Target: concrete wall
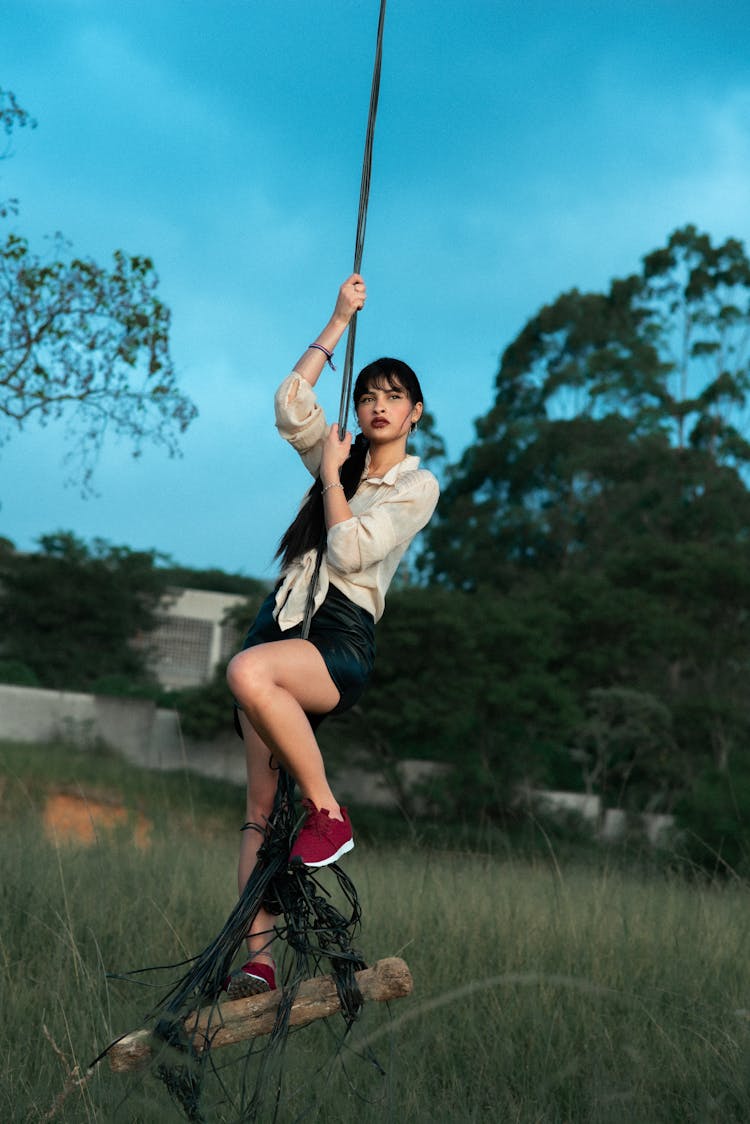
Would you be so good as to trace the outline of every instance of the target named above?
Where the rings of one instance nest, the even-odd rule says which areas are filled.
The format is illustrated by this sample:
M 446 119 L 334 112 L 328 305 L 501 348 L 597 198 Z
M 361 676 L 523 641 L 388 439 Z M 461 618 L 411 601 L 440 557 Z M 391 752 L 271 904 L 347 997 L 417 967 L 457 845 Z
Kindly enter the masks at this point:
M 240 785 L 246 784 L 243 744 L 231 730 L 223 737 L 205 743 L 182 737 L 177 712 L 158 708 L 149 700 L 109 697 L 0 684 L 0 740 L 37 744 L 62 740 L 83 749 L 95 749 L 103 744 L 136 765 L 159 770 L 187 770 Z M 332 781 L 340 799 L 382 807 L 394 807 L 398 798 L 383 777 L 369 769 L 360 760 L 354 760 L 335 774 Z M 444 767 L 424 761 L 405 761 L 400 763 L 400 783 L 408 788 L 419 783 L 426 775 Z
M 84 749 L 94 749 L 103 743 L 136 765 L 159 770 L 186 770 L 243 785 L 245 781 L 243 745 L 233 732 L 211 742 L 198 742 L 182 738 L 177 712 L 158 708 L 149 700 L 109 697 L 0 684 L 0 739 L 32 744 L 63 740 Z M 528 790 L 521 797 L 538 812 L 547 816 L 578 814 L 602 840 L 613 840 L 623 837 L 636 821 L 650 842 L 656 843 L 667 837 L 674 823 L 671 816 L 647 815 L 633 817 L 618 809 L 602 809 L 599 797 L 574 793 Z M 382 777 L 355 761 L 331 778 L 339 799 L 393 808 L 398 798 Z M 409 788 L 446 767 L 426 761 L 401 761 L 401 783 Z
M 645 813 L 630 813 L 620 808 L 603 808 L 600 796 L 549 790 L 527 790 L 522 793 L 522 797 L 529 807 L 543 816 L 563 820 L 572 813 L 578 816 L 601 841 L 615 842 L 634 832 L 641 834 L 652 845 L 667 844 L 674 829 L 674 816 L 667 814 Z
M 104 744 L 135 764 L 154 769 L 168 770 L 188 768 L 194 771 L 240 783 L 244 783 L 244 763 L 241 744 L 234 734 L 214 743 L 191 742 L 182 739 L 177 712 L 158 708 L 150 700 L 109 697 L 0 684 L 0 739 L 32 744 L 63 740 L 83 749 L 93 749 Z

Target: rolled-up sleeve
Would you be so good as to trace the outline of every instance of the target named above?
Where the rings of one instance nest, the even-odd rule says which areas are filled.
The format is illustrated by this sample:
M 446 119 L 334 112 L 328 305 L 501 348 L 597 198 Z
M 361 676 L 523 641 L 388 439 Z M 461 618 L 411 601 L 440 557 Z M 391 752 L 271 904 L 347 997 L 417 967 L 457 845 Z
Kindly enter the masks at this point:
M 329 528 L 327 535 L 327 554 L 331 565 L 342 574 L 349 574 L 365 570 L 380 562 L 400 546 L 408 543 L 428 522 L 436 506 L 439 492 L 437 481 L 430 471 L 418 470 L 390 486 L 381 486 L 384 496 L 368 510 Z
M 317 475 L 322 453 L 322 447 L 327 431 L 326 419 L 310 384 L 297 372 L 293 371 L 284 381 L 276 392 L 274 404 L 277 429 L 282 437 L 292 445 L 300 455 L 305 465 L 312 475 Z

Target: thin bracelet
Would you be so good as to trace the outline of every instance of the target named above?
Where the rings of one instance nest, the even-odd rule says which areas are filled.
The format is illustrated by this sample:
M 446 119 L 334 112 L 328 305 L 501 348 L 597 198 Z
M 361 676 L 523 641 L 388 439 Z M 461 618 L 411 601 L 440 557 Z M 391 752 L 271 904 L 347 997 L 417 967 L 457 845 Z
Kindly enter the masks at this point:
M 339 482 L 333 482 L 329 484 L 322 487 L 321 491 L 321 495 L 323 495 L 329 490 L 333 488 L 343 488 L 344 486 Z
M 318 343 L 312 343 L 308 345 L 308 349 L 317 349 L 324 353 L 328 364 L 333 371 L 337 370 L 333 362 L 333 352 L 326 348 L 325 346 Z

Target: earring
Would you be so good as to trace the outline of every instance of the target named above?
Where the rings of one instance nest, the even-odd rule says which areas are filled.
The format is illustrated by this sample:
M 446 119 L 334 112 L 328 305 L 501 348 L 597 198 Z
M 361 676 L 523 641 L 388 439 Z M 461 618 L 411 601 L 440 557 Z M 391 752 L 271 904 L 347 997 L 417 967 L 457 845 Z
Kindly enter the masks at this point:
M 418 421 L 417 423 L 416 421 L 411 424 L 410 431 L 412 434 L 416 432 L 418 428 Z

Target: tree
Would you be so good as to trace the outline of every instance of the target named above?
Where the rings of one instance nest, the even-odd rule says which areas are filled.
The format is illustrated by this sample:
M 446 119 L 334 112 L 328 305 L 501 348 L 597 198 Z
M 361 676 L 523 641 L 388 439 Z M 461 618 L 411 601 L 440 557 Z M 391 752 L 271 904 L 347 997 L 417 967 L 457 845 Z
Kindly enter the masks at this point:
M 672 760 L 659 775 L 673 778 L 676 758 L 685 784 L 710 760 L 721 769 L 746 742 L 750 721 L 745 682 L 750 661 L 750 492 L 747 485 L 750 449 L 744 414 L 750 387 L 750 262 L 741 243 L 732 238 L 715 247 L 708 236 L 688 225 L 671 236 L 664 247 L 645 256 L 640 272 L 615 281 L 602 293 L 567 292 L 533 316 L 503 354 L 490 410 L 476 424 L 477 440 L 448 472 L 436 519 L 426 533 L 425 567 L 433 580 L 449 588 L 478 593 L 501 590 L 510 598 L 536 597 L 558 612 L 561 657 L 558 672 L 583 712 L 596 700 L 648 701 Z M 640 769 L 620 772 L 630 786 Z
M 733 538 L 748 512 L 748 495 L 740 472 L 750 461 L 750 445 L 741 429 L 750 381 L 750 263 L 741 244 L 732 238 L 716 248 L 690 225 L 672 235 L 665 247 L 646 256 L 641 273 L 612 283 L 607 293 L 567 292 L 532 318 L 504 353 L 497 377 L 495 400 L 489 412 L 476 423 L 477 439 L 451 472 L 429 540 L 432 575 L 449 583 L 473 587 L 485 577 L 501 577 L 506 565 L 544 569 L 576 564 L 582 552 L 602 554 L 613 542 L 657 525 L 667 534 L 714 535 L 713 518 L 721 506 L 719 532 Z
M 270 582 L 238 574 L 231 574 L 216 568 L 198 570 L 170 563 L 163 571 L 165 578 L 170 586 L 175 586 L 235 594 L 243 594 L 257 606 L 270 589 Z M 245 616 L 244 621 L 246 627 L 249 623 L 250 617 Z M 238 627 L 242 626 L 244 620 L 238 620 Z
M 149 670 L 147 636 L 155 624 L 155 613 L 165 592 L 165 579 L 157 564 L 161 557 L 153 551 L 138 552 L 97 539 L 89 546 L 68 531 L 41 537 L 39 553 L 29 555 L 4 552 L 0 558 L 0 658 L 4 664 L 19 663 L 30 669 L 41 686 L 59 689 L 90 690 L 107 677 L 116 677 L 144 687 L 154 683 Z
M 447 454 L 444 441 L 437 429 L 435 416 L 425 408 L 416 431 L 409 439 L 409 453 L 419 457 L 422 467 L 428 467 L 440 478 L 445 465 Z M 424 568 L 422 546 L 422 532 L 410 544 L 400 563 L 395 576 L 394 589 L 404 588 L 422 579 L 422 572 Z
M 171 456 L 178 452 L 178 441 L 198 412 L 187 396 L 180 392 L 169 348 L 170 312 L 158 296 L 158 279 L 151 259 L 116 251 L 111 268 L 73 255 L 69 244 L 59 235 L 53 239 L 50 256 L 43 258 L 32 251 L 26 239 L 11 230 L 0 247 L 0 445 L 35 418 L 42 426 L 52 421 L 65 421 L 71 448 L 66 457 L 73 478 L 89 491 L 96 461 L 107 433 L 130 440 L 136 457 L 147 441 L 163 446 Z M 7 133 L 29 119 L 10 93 L 0 91 L 0 121 Z
M 592 690 L 589 695 L 587 716 L 576 730 L 573 755 L 581 764 L 587 793 L 597 793 L 608 807 L 621 807 L 626 793 L 629 803 L 637 802 L 639 810 L 669 806 L 669 793 L 676 788 L 678 759 L 672 740 L 672 714 L 665 705 L 648 693 L 620 687 Z
M 449 766 L 447 772 L 438 772 L 431 786 L 431 795 L 456 817 L 486 815 L 495 818 L 507 812 L 520 783 L 548 783 L 566 763 L 558 750 L 581 717 L 570 691 L 556 670 L 560 654 L 557 611 L 533 598 L 509 598 L 490 593 L 485 597 L 433 588 L 414 588 L 390 593 L 385 615 L 378 626 L 378 653 L 372 682 L 362 701 L 352 732 L 359 742 L 369 747 L 373 762 L 392 776 L 400 759 L 419 758 Z

